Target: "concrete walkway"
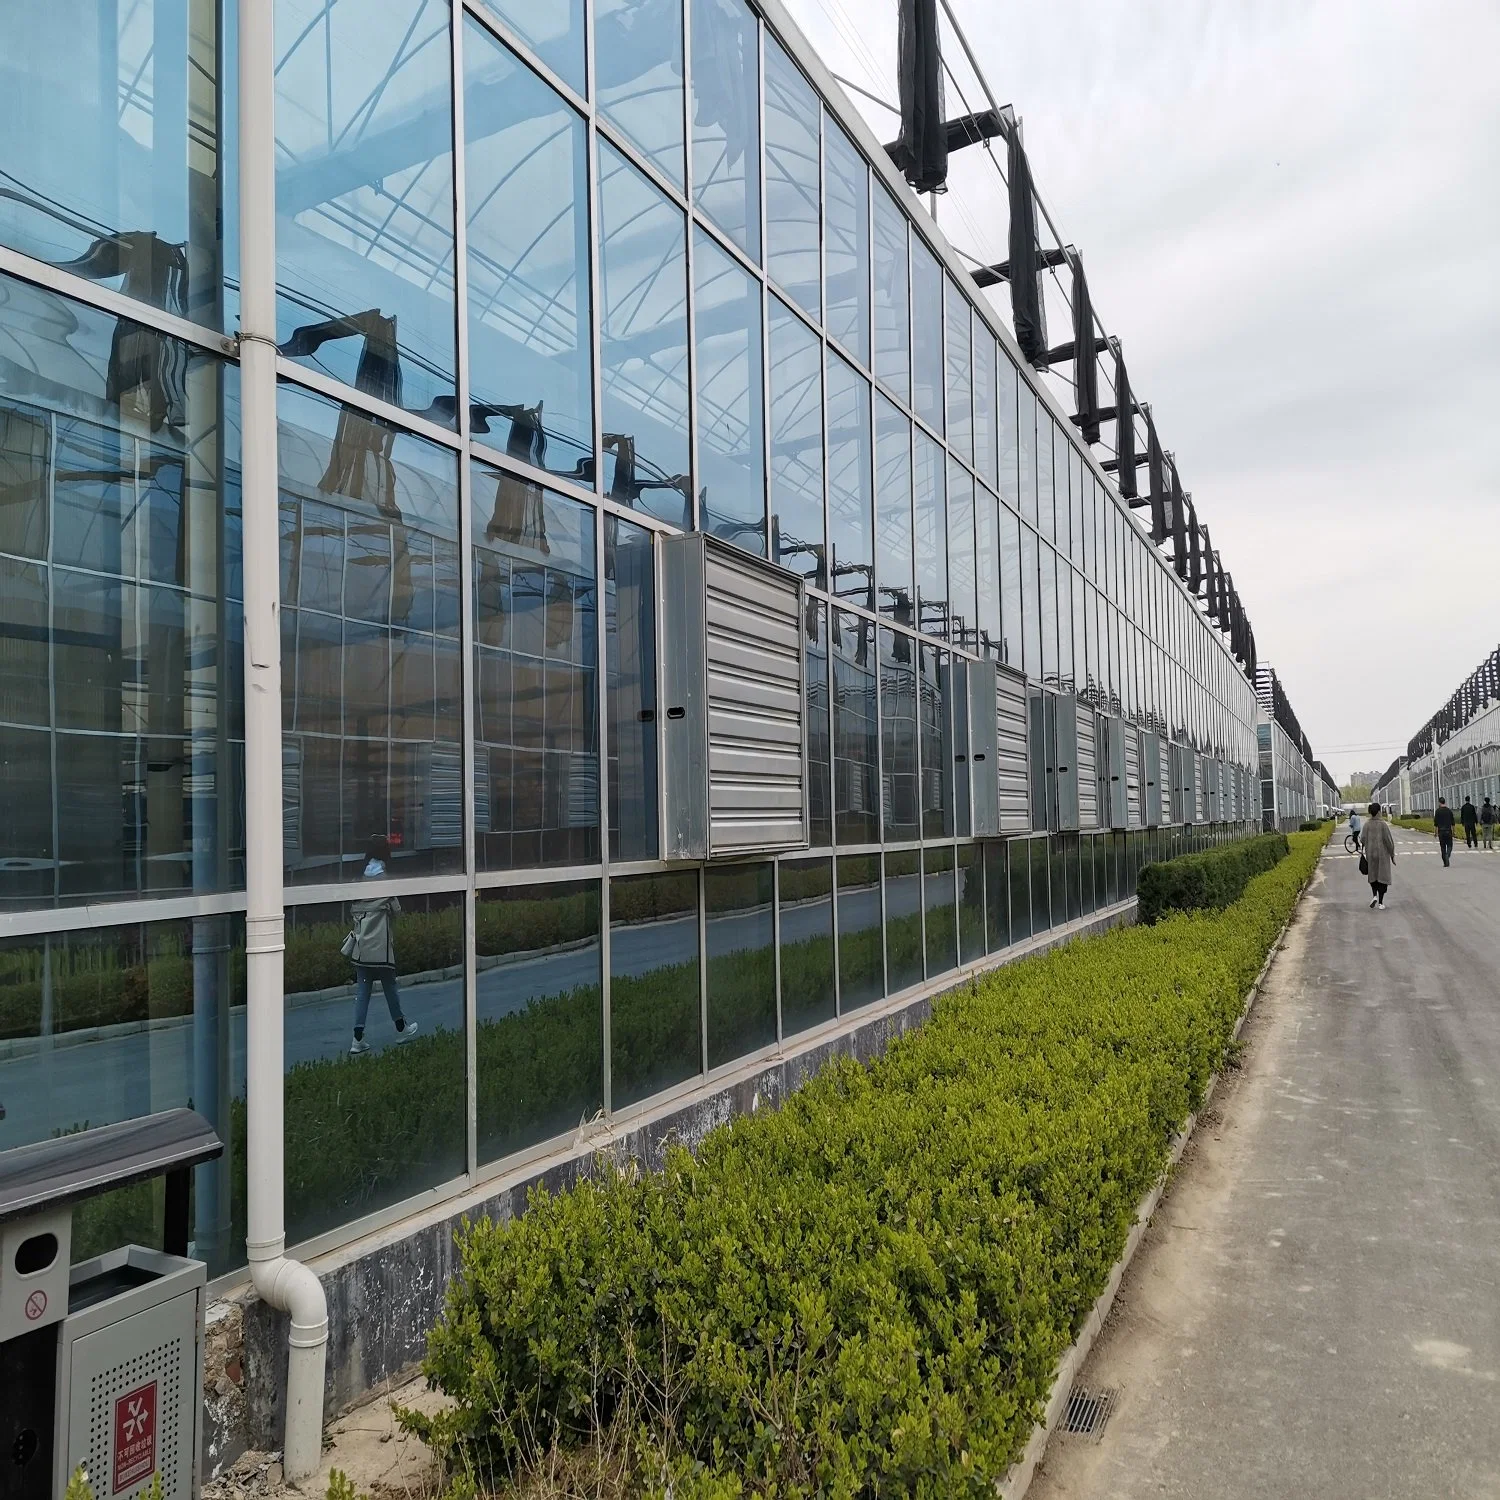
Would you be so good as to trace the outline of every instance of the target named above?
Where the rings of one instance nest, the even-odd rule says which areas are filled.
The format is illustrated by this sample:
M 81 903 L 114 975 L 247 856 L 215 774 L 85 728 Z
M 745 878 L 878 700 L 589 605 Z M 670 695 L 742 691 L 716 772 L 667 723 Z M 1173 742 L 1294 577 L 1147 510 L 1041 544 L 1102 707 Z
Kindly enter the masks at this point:
M 1455 849 L 1452 869 L 1442 868 L 1435 839 L 1397 829 L 1398 858 L 1386 912 L 1372 912 L 1354 858 L 1343 855 L 1339 829 L 1245 1031 L 1242 1063 L 1227 1074 L 1128 1275 L 1079 1383 L 1120 1391 L 1101 1439 L 1055 1434 L 1030 1500 L 1190 1497 L 1194 1500 L 1374 1500 L 1378 1497 L 1500 1497 L 1500 854 Z

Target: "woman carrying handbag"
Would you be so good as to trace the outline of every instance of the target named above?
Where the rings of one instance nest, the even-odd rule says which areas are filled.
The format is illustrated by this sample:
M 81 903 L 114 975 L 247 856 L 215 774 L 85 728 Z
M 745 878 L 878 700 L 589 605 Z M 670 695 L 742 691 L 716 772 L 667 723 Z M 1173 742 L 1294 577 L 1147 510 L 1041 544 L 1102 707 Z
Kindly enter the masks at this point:
M 1392 880 L 1395 857 L 1395 841 L 1390 825 L 1383 815 L 1380 803 L 1372 803 L 1369 807 L 1369 817 L 1362 830 L 1360 864 L 1360 872 L 1367 878 L 1372 892 L 1370 908 L 1384 910 L 1384 898 Z

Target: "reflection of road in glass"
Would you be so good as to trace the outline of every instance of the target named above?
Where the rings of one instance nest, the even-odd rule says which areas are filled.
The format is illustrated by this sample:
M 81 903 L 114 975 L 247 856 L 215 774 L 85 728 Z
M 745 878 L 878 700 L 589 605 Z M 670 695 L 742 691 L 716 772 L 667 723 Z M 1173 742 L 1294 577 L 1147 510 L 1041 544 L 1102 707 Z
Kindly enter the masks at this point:
M 45 1138 L 60 1129 L 103 1124 L 191 1102 L 194 1037 L 191 1018 L 158 1021 L 148 1030 L 110 1032 L 70 1046 L 65 1033 L 48 1050 L 0 1060 L 1 1149 Z M 479 972 L 476 1012 L 481 1021 L 500 1019 L 535 999 L 600 982 L 597 949 L 579 948 L 506 963 Z M 286 1065 L 346 1056 L 351 1035 L 353 1004 L 350 991 L 290 1005 L 285 1016 Z M 616 975 L 640 976 L 697 957 L 697 920 L 691 916 L 614 928 L 611 958 Z M 426 1033 L 463 1026 L 463 980 L 456 978 L 417 982 L 401 979 L 402 1008 Z M 714 953 L 760 946 L 765 913 L 753 911 L 714 919 Z M 828 921 L 826 899 L 788 905 L 782 913 L 783 941 L 790 944 L 826 935 Z M 841 892 L 840 905 L 846 924 L 879 927 L 879 892 L 872 887 Z M 230 1012 L 231 1077 L 243 1095 L 245 1017 L 242 1005 Z M 396 1036 L 377 992 L 366 1033 L 372 1055 L 396 1044 Z M 891 888 L 892 916 L 910 915 L 921 905 L 920 880 Z

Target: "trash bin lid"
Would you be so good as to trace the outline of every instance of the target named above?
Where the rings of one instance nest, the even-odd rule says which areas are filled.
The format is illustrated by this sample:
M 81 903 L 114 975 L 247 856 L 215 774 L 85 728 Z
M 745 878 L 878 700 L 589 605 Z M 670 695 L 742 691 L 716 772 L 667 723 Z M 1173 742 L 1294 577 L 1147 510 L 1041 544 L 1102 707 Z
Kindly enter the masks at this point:
M 187 1168 L 222 1155 L 224 1145 L 206 1119 L 190 1108 L 177 1108 L 0 1152 L 0 1222 L 101 1194 L 111 1189 Z

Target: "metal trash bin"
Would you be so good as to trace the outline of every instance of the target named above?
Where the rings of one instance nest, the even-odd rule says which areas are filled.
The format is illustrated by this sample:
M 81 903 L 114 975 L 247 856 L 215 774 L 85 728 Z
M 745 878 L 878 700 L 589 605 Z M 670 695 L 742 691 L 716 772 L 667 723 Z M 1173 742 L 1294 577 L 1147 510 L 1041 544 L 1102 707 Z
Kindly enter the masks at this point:
M 222 1144 L 204 1119 L 182 1108 L 0 1153 L 0 1392 L 0 1496 L 5 1500 L 60 1500 L 72 1472 L 83 1466 L 96 1500 L 136 1500 L 160 1477 L 163 1500 L 195 1500 L 198 1490 L 206 1266 L 186 1256 L 191 1168 L 222 1153 Z M 127 1245 L 71 1267 L 71 1214 L 78 1201 L 159 1176 L 166 1177 L 165 1249 Z

